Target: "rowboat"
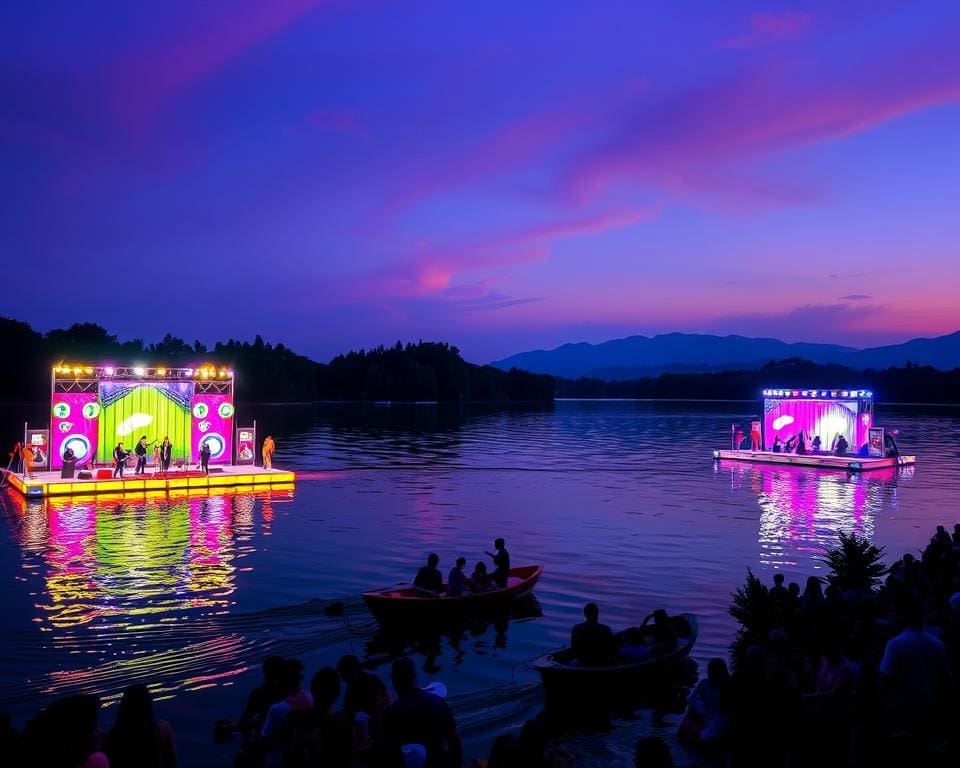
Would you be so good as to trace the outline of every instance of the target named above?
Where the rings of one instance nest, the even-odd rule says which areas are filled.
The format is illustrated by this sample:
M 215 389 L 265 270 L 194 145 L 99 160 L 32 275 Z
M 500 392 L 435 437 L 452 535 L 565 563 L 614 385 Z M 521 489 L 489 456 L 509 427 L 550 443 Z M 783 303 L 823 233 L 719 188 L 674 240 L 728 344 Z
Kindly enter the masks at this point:
M 639 699 L 654 685 L 670 676 L 688 656 L 698 636 L 698 622 L 695 614 L 679 614 L 670 619 L 678 639 L 674 647 L 633 663 L 623 663 L 604 666 L 577 666 L 570 649 L 562 649 L 545 654 L 534 661 L 533 666 L 541 675 L 548 705 L 576 706 L 580 708 L 597 706 L 605 702 L 612 705 L 619 705 Z M 614 636 L 620 640 L 631 630 L 627 630 Z M 651 626 L 636 629 L 645 633 L 653 630 Z
M 452 596 L 445 595 L 446 584 L 437 595 L 415 587 L 404 587 L 365 592 L 362 596 L 369 610 L 381 624 L 420 623 L 431 625 L 442 625 L 466 619 L 495 616 L 509 606 L 512 601 L 531 592 L 539 579 L 543 569 L 541 565 L 529 565 L 510 569 L 506 586 L 489 591 Z

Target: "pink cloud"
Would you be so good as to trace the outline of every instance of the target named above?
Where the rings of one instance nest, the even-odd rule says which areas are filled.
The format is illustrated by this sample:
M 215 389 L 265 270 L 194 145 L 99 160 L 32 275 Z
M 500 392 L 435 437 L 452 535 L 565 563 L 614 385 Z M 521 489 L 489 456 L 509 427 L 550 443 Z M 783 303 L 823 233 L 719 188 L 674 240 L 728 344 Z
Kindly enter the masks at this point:
M 730 180 L 735 188 L 743 185 L 744 163 L 811 144 L 846 137 L 919 110 L 960 100 L 960 51 L 955 44 L 956 30 L 919 46 L 858 63 L 844 72 L 829 73 L 770 66 L 751 70 L 713 85 L 683 93 L 637 110 L 610 138 L 573 161 L 560 186 L 568 200 L 589 199 L 616 182 L 646 183 L 681 196 L 704 189 L 716 189 L 719 181 Z
M 273 0 L 267 3 L 246 1 L 217 5 L 196 4 L 194 15 L 181 23 L 186 32 L 151 47 L 138 46 L 128 54 L 130 59 L 119 66 L 121 72 L 116 95 L 117 108 L 124 124 L 135 131 L 142 130 L 166 103 L 201 80 L 226 66 L 252 47 L 275 35 L 308 11 L 326 2 L 326 0 Z
M 736 49 L 751 48 L 765 43 L 798 38 L 807 30 L 811 22 L 810 14 L 798 11 L 758 13 L 751 15 L 749 20 L 750 31 L 746 34 L 725 39 L 717 47 L 721 49 Z

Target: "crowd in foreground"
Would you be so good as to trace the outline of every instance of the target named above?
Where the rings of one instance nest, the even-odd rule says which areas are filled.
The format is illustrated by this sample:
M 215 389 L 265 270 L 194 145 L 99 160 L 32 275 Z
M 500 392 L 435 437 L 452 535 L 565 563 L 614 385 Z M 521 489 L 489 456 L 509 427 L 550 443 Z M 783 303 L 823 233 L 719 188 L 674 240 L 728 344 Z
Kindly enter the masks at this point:
M 734 674 L 729 674 L 724 660 L 715 658 L 692 694 L 679 734 L 681 741 L 715 752 L 719 763 L 735 766 L 807 766 L 958 765 L 960 742 L 955 726 L 960 700 L 957 674 L 960 662 L 960 524 L 951 535 L 940 525 L 919 560 L 907 553 L 888 570 L 877 564 L 880 552 L 850 537 L 845 557 L 834 561 L 826 582 L 811 576 L 802 591 L 796 582 L 785 586 L 779 573 L 769 589 L 751 577 L 731 611 L 744 626 L 733 648 Z
M 728 766 L 793 766 L 956 765 L 960 756 L 960 738 L 953 727 L 960 709 L 960 688 L 954 671 L 960 666 L 960 524 L 951 535 L 940 525 L 919 560 L 907 553 L 887 571 L 853 554 L 840 570 L 835 564 L 826 582 L 811 576 L 803 589 L 777 574 L 769 588 L 751 577 L 732 610 L 743 626 L 732 651 L 732 675 L 724 659 L 713 659 L 691 695 L 677 734 L 679 741 L 698 752 L 704 763 Z M 236 768 L 462 768 L 572 768 L 574 758 L 564 750 L 550 749 L 543 721 L 535 719 L 495 739 L 488 757 L 466 762 L 461 738 L 442 683 L 420 687 L 413 658 L 404 655 L 392 662 L 390 686 L 350 654 L 307 678 L 299 660 L 270 657 L 263 664 L 263 683 L 251 692 L 238 720 L 217 722 L 216 740 L 237 743 Z M 138 684 L 124 690 L 113 727 L 103 733 L 98 726 L 100 703 L 95 696 L 74 696 L 51 703 L 18 734 L 0 717 L 0 754 L 14 759 L 4 764 L 80 768 L 176 768 L 177 756 L 171 726 L 155 717 L 148 687 Z M 632 758 L 637 768 L 670 768 L 674 761 L 663 738 L 640 738 Z M 585 610 L 587 621 L 575 628 L 571 642 L 578 654 L 590 653 L 601 639 L 592 603 Z M 655 717 L 655 726 L 671 727 Z

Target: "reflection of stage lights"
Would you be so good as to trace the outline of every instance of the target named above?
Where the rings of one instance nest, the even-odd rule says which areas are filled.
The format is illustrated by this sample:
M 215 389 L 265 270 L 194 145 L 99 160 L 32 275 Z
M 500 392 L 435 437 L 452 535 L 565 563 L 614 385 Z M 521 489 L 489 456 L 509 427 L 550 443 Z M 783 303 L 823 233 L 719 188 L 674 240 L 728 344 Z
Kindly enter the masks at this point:
M 202 449 L 205 444 L 209 447 L 212 459 L 219 458 L 225 451 L 225 440 L 219 433 L 209 433 L 201 438 L 199 446 Z
M 79 462 L 83 460 L 90 454 L 91 446 L 89 439 L 85 435 L 75 434 L 67 437 L 63 442 L 60 450 L 62 458 L 67 449 L 71 449 L 74 453 L 75 459 Z

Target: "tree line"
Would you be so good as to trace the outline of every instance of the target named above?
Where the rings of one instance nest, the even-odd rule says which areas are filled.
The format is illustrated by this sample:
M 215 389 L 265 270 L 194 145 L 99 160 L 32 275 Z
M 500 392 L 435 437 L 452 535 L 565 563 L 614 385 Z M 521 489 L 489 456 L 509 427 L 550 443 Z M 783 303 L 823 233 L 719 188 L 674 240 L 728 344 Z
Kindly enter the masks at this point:
M 797 358 L 769 362 L 760 369 L 704 373 L 664 374 L 659 376 L 625 381 L 607 381 L 589 378 L 557 379 L 557 398 L 713 399 L 745 400 L 759 398 L 761 389 L 772 387 L 811 388 L 838 387 L 871 389 L 882 402 L 959 404 L 960 400 L 960 368 L 948 371 L 907 363 L 906 367 L 862 371 L 834 364 L 824 365 Z
M 271 345 L 258 335 L 253 342 L 232 340 L 217 343 L 211 348 L 196 339 L 192 344 L 168 334 L 158 342 L 147 344 L 141 338 L 123 342 L 95 323 L 76 323 L 69 328 L 40 333 L 24 322 L 0 317 L 0 331 L 7 347 L 8 375 L 0 378 L 0 400 L 7 402 L 35 402 L 44 400 L 49 392 L 51 367 L 60 363 L 91 364 L 108 361 L 118 365 L 139 363 L 180 367 L 209 362 L 232 368 L 235 374 L 237 399 L 249 402 L 289 402 L 322 400 L 421 401 L 459 402 L 476 401 L 553 401 L 554 377 L 514 369 L 507 372 L 466 362 L 457 348 L 445 343 L 424 342 L 348 352 L 325 365 L 298 354 L 281 343 Z

